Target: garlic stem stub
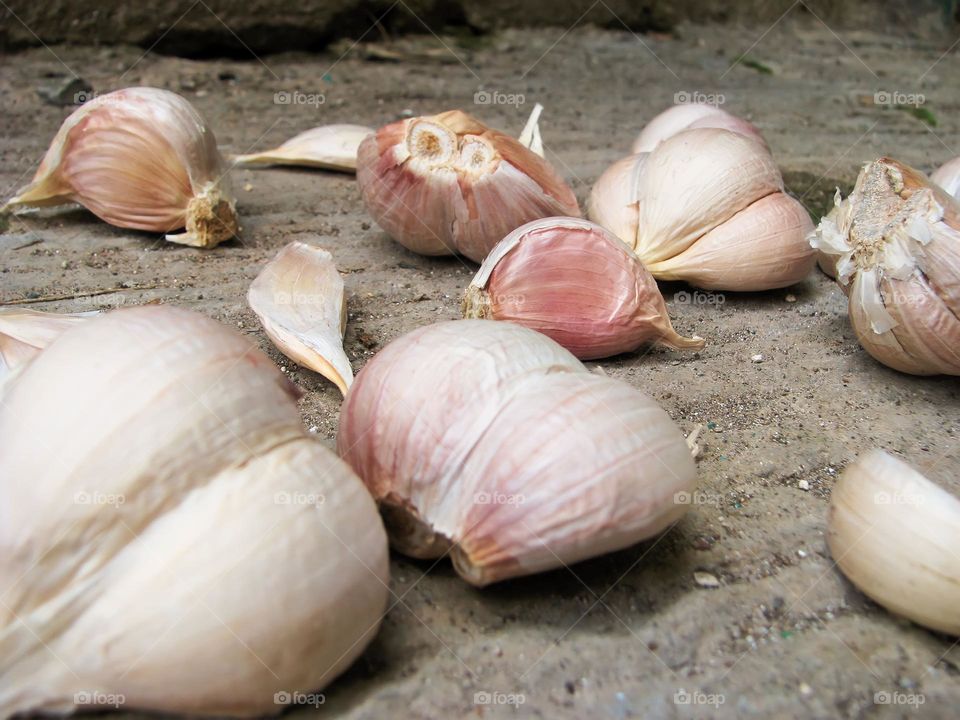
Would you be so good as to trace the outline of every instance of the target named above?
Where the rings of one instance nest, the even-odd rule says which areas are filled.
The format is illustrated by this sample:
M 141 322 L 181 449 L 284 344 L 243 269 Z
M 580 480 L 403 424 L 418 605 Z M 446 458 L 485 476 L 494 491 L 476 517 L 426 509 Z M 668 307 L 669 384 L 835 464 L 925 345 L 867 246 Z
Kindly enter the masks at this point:
M 321 374 L 332 382 L 345 394 L 353 378 L 352 366 L 342 346 L 347 317 L 344 283 L 329 252 L 318 247 L 299 241 L 288 244 L 260 272 L 248 290 L 248 303 L 260 320 L 266 334 L 282 353 L 292 360 Z
M 242 167 L 265 166 L 292 166 L 311 167 L 352 173 L 356 171 L 358 147 L 364 138 L 376 131 L 372 128 L 353 124 L 334 124 L 313 128 L 297 135 L 275 148 L 261 152 L 235 156 L 231 159 L 234 165 Z
M 357 178 L 366 208 L 374 220 L 401 245 L 423 255 L 461 254 L 480 263 L 494 245 L 515 228 L 534 219 L 558 215 L 581 216 L 573 191 L 545 160 L 513 138 L 487 127 L 462 111 L 455 110 L 436 115 L 407 119 L 387 125 L 361 143 L 358 155 Z
M 62 124 L 31 183 L 19 191 L 1 210 L 79 203 L 106 222 L 117 227 L 165 233 L 184 227 L 184 232 L 165 235 L 170 242 L 209 248 L 233 237 L 238 231 L 237 215 L 226 172 L 212 129 L 187 100 L 172 92 L 156 88 L 138 87 L 119 90 L 95 98 L 74 111 Z
M 956 636 L 960 635 L 960 558 L 956 552 L 960 541 L 960 499 L 933 483 L 906 463 L 880 450 L 871 450 L 846 468 L 833 489 L 828 517 L 828 543 L 831 554 L 845 576 L 859 589 L 882 606 L 923 626 Z
M 635 350 L 645 343 L 652 342 L 676 349 L 703 348 L 703 338 L 683 338 L 672 328 L 664 300 L 655 281 L 634 253 L 609 231 L 591 222 L 576 218 L 556 217 L 533 221 L 510 233 L 488 255 L 463 298 L 464 317 L 512 321 L 547 335 L 581 359 L 597 359 Z
M 901 372 L 919 375 L 960 374 L 960 203 L 918 171 L 887 157 L 865 164 L 850 195 L 844 200 L 837 191 L 835 206 L 810 235 L 809 242 L 820 254 L 822 262 L 847 294 L 850 320 L 861 346 L 878 361 Z
M 416 558 L 439 558 L 449 553 L 458 574 L 475 586 L 548 570 L 625 547 L 658 534 L 681 517 L 688 506 L 683 500 L 695 485 L 696 467 L 681 430 L 651 398 L 622 382 L 590 372 L 574 356 L 546 336 L 513 323 L 461 319 L 422 327 L 388 344 L 361 371 L 342 405 L 337 442 L 338 453 L 353 467 L 380 505 L 394 548 Z
M 635 141 L 631 149 L 632 154 L 651 152 L 663 141 L 685 130 L 703 128 L 718 128 L 734 132 L 758 142 L 767 150 L 767 144 L 759 129 L 750 122 L 725 111 L 714 105 L 703 103 L 686 103 L 675 105 L 660 113 L 645 126 Z
M 198 314 L 163 305 L 115 310 L 79 323 L 59 336 L 5 385 L 0 413 L 0 716 L 24 712 L 63 713 L 121 702 L 125 709 L 187 714 L 250 716 L 272 715 L 283 709 L 277 698 L 319 690 L 352 663 L 375 634 L 386 605 L 389 577 L 387 539 L 374 502 L 351 469 L 304 430 L 296 402 L 298 391 L 246 337 Z
M 659 280 L 681 280 L 708 290 L 759 291 L 789 286 L 806 278 L 817 259 L 805 238 L 813 226 L 803 206 L 784 192 L 781 175 L 768 151 L 757 141 L 722 128 L 685 129 L 660 142 L 651 152 L 632 155 L 613 164 L 595 183 L 589 202 L 589 218 L 610 230 L 638 255 L 650 273 Z

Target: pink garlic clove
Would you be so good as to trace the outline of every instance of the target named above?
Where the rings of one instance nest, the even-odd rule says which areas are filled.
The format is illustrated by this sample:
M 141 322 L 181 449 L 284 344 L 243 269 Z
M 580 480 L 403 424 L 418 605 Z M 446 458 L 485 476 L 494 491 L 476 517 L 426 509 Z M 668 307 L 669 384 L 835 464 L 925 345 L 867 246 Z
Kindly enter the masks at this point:
M 647 123 L 635 141 L 631 149 L 632 153 L 650 152 L 661 142 L 687 129 L 708 128 L 718 128 L 734 132 L 757 141 L 766 149 L 766 143 L 759 129 L 751 123 L 712 105 L 696 103 L 674 105 L 661 113 Z

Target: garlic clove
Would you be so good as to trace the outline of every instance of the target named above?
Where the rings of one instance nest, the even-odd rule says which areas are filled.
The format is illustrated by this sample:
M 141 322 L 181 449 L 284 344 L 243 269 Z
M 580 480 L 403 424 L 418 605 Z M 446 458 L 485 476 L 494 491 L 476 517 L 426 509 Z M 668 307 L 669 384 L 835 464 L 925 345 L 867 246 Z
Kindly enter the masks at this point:
M 806 238 L 814 228 L 809 215 L 800 203 L 784 193 L 773 193 L 758 200 L 734 215 L 729 220 L 705 234 L 684 252 L 649 266 L 648 270 L 661 280 L 682 280 L 708 290 L 756 291 L 789 286 L 801 281 L 810 273 L 817 258 Z
M 588 204 L 588 217 L 594 222 L 609 230 L 630 248 L 635 250 L 639 227 L 640 185 L 650 153 L 640 153 L 623 158 L 612 165 L 605 171 L 593 186 Z
M 827 539 L 831 554 L 845 576 L 859 589 L 882 606 L 923 626 L 953 635 L 960 635 L 960 561 L 956 549 L 960 534 L 960 499 L 935 484 L 904 462 L 880 450 L 872 450 L 847 467 L 838 480 L 831 495 Z
M 684 436 L 653 400 L 621 382 L 591 372 L 547 336 L 510 323 L 463 319 L 420 328 L 389 344 L 364 367 L 344 401 L 337 439 L 338 452 L 357 471 L 381 506 L 393 547 L 414 557 L 431 558 L 450 553 L 457 573 L 478 587 L 509 578 L 554 568 L 636 543 L 663 530 L 688 508 L 681 495 L 694 489 L 696 468 Z
M 488 127 L 461 111 L 452 111 L 433 116 L 408 119 L 388 125 L 362 142 L 358 154 L 357 179 L 368 211 L 377 223 L 397 241 L 412 251 L 427 255 L 462 254 L 478 262 L 509 232 L 526 222 L 543 217 L 580 214 L 573 192 L 547 162 L 516 140 Z
M 346 324 L 345 287 L 329 252 L 302 242 L 293 242 L 281 250 L 256 277 L 248 290 L 248 303 L 260 320 L 268 337 L 290 359 L 319 373 L 331 381 L 345 394 L 353 379 L 352 367 L 342 345 Z
M 209 248 L 236 235 L 238 228 L 234 203 L 213 132 L 187 100 L 169 91 L 146 87 L 122 89 L 96 98 L 77 109 L 64 122 L 43 159 L 32 183 L 20 190 L 0 211 L 6 211 L 25 206 L 41 207 L 77 202 L 111 225 L 125 228 L 166 233 L 178 228 L 186 228 L 182 233 L 164 235 L 171 242 Z
M 884 304 L 896 324 L 890 330 L 910 357 L 920 360 L 924 368 L 943 374 L 960 375 L 960 321 L 922 276 L 911 276 L 907 281 L 885 276 L 881 282 L 881 291 L 885 299 Z
M 675 332 L 670 322 L 664 301 L 654 280 L 636 256 L 608 231 L 596 224 L 576 218 L 547 218 L 529 223 L 512 232 L 490 252 L 464 296 L 463 307 L 465 317 L 512 321 L 543 333 L 569 350 L 580 359 L 600 358 L 634 350 L 646 342 L 653 342 L 673 348 L 703 348 L 702 338 L 684 338 Z
M 263 152 L 236 156 L 232 158 L 234 164 L 243 167 L 247 166 L 270 165 L 301 166 L 349 172 L 355 172 L 357 163 L 357 152 L 360 144 L 365 137 L 375 132 L 373 128 L 352 124 L 335 124 L 313 128 L 297 135 L 275 148 Z
M 653 118 L 643 129 L 630 149 L 633 154 L 653 151 L 659 143 L 687 129 L 708 128 L 718 128 L 734 132 L 757 141 L 766 148 L 766 143 L 761 133 L 754 125 L 715 106 L 699 103 L 676 104 Z
M 930 179 L 944 189 L 948 194 L 957 199 L 960 199 L 960 156 L 947 162 L 931 174 Z
M 4 381 L 11 373 L 27 363 L 64 332 L 85 319 L 98 314 L 98 311 L 62 314 L 42 312 L 18 308 L 0 308 L 0 384 Z

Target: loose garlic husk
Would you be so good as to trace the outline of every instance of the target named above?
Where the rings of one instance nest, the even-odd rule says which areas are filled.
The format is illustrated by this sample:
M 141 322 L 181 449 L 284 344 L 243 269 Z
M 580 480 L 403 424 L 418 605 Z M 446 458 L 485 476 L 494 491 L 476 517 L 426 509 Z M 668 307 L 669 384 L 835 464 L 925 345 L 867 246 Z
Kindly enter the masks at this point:
M 960 156 L 949 161 L 936 170 L 931 174 L 930 179 L 941 187 L 951 196 L 955 199 L 960 199 Z
M 250 286 L 248 293 L 248 303 L 260 320 L 267 335 L 283 354 L 296 362 L 317 372 L 333 382 L 344 395 L 353 379 L 352 367 L 342 345 L 347 316 L 344 283 L 336 269 L 331 254 L 325 250 L 302 242 L 292 242 L 280 251 L 263 269 Z
M 238 229 L 235 205 L 213 132 L 188 101 L 173 92 L 142 86 L 115 91 L 85 103 L 64 121 L 39 167 L 32 183 L 25 187 L 3 207 L 4 211 L 24 206 L 41 207 L 77 202 L 113 226 L 166 233 L 185 227 L 184 233 L 165 235 L 170 242 L 208 248 L 233 237 Z
M 712 105 L 697 103 L 675 105 L 659 114 L 644 127 L 631 148 L 632 154 L 651 152 L 663 141 L 685 130 L 703 128 L 718 128 L 734 132 L 757 141 L 766 148 L 766 143 L 759 129 L 751 123 Z
M 366 208 L 375 221 L 400 244 L 415 252 L 427 255 L 461 254 L 479 263 L 508 232 L 531 220 L 558 215 L 581 215 L 573 191 L 544 159 L 511 137 L 489 128 L 460 110 L 435 115 L 404 120 L 386 126 L 362 142 L 358 155 L 357 178 Z M 528 141 L 535 142 L 538 131 L 534 128 Z
M 620 381 L 588 371 L 575 357 L 544 335 L 511 323 L 480 320 L 447 321 L 415 330 L 385 347 L 361 370 L 342 407 L 337 442 L 338 453 L 356 470 L 380 505 L 393 547 L 416 558 L 439 558 L 449 552 L 457 573 L 476 586 L 555 568 L 634 544 L 664 530 L 688 509 L 685 498 L 695 485 L 695 464 L 681 431 L 652 399 Z
M 57 314 L 17 308 L 0 308 L 0 387 L 9 376 L 38 354 L 64 332 L 80 322 L 92 316 L 97 315 L 99 311 L 67 314 Z
M 960 559 L 957 549 L 960 544 L 960 499 L 936 485 L 904 462 L 880 450 L 873 450 L 858 459 L 842 473 L 832 492 L 828 521 L 828 544 L 834 560 L 849 580 L 859 589 L 882 606 L 923 626 L 954 635 L 960 635 Z
M 348 172 L 356 172 L 358 147 L 364 138 L 376 131 L 372 128 L 353 124 L 335 124 L 313 128 L 297 135 L 275 148 L 261 152 L 236 156 L 231 159 L 234 164 L 241 167 L 264 165 L 300 166 Z
M 589 221 L 559 217 L 533 221 L 512 232 L 490 252 L 462 299 L 464 317 L 512 321 L 547 335 L 581 359 L 596 359 L 634 350 L 648 341 L 675 349 L 703 347 L 704 341 L 699 337 L 687 338 L 677 335 L 670 322 L 665 303 L 654 280 L 634 253 L 607 230 Z
M 373 500 L 352 471 L 304 429 L 296 403 L 297 389 L 246 338 L 198 314 L 160 305 L 110 311 L 67 330 L 4 385 L 0 416 L 0 717 L 20 712 L 66 713 L 118 701 L 126 708 L 172 713 L 260 716 L 278 713 L 294 693 L 318 690 L 349 666 L 375 634 L 389 594 L 387 539 Z
M 812 246 L 821 252 L 821 266 L 837 279 L 849 297 L 849 317 L 861 346 L 878 361 L 902 372 L 920 375 L 939 374 L 960 375 L 960 210 L 960 206 L 946 192 L 917 171 L 892 159 L 883 158 L 865 165 L 850 196 L 843 200 L 837 191 L 836 205 L 808 238 Z
M 801 204 L 783 192 L 783 181 L 772 158 L 762 145 L 742 135 L 719 128 L 685 130 L 659 143 L 653 151 L 629 156 L 611 166 L 599 179 L 590 194 L 589 217 L 608 229 L 634 250 L 651 274 L 660 280 L 682 280 L 706 289 L 753 291 L 785 287 L 801 281 L 812 269 L 816 256 L 805 239 L 813 225 Z

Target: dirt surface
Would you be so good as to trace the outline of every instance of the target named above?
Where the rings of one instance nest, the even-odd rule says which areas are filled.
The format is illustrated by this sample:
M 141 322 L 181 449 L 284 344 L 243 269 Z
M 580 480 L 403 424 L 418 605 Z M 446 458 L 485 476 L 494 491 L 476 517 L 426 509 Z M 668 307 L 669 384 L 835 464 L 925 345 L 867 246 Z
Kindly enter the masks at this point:
M 662 286 L 677 331 L 707 337 L 708 347 L 696 354 L 654 350 L 591 364 L 653 395 L 685 431 L 706 426 L 699 472 L 702 496 L 681 523 L 658 540 L 566 569 L 477 590 L 460 581 L 446 562 L 434 565 L 393 557 L 394 604 L 378 637 L 354 667 L 327 689 L 320 715 L 342 718 L 559 717 L 658 718 L 844 718 L 955 717 L 960 698 L 960 649 L 949 639 L 896 619 L 858 593 L 835 569 L 825 544 L 825 513 L 836 476 L 856 455 L 876 445 L 900 455 L 941 484 L 960 492 L 957 379 L 908 377 L 880 366 L 859 348 L 847 321 L 841 289 L 819 272 L 792 289 L 756 294 L 695 295 L 682 284 Z M 672 36 L 643 36 L 597 29 L 508 31 L 468 47 L 450 42 L 451 62 L 371 63 L 358 56 L 284 55 L 246 61 L 191 61 L 148 55 L 136 48 L 40 48 L 4 58 L 0 79 L 2 114 L 0 185 L 5 196 L 26 182 L 68 110 L 42 103 L 34 89 L 68 65 L 102 91 L 126 85 L 155 85 L 181 91 L 208 117 L 226 153 L 267 148 L 308 127 L 331 122 L 385 123 L 402 115 L 462 108 L 503 129 L 518 132 L 535 100 L 547 106 L 542 127 L 548 158 L 569 178 L 582 202 L 602 169 L 625 153 L 639 127 L 681 93 L 723 94 L 726 108 L 760 125 L 794 192 L 815 210 L 838 184 L 850 186 L 860 163 L 886 153 L 926 170 L 960 153 L 956 57 L 943 42 L 833 30 L 789 16 L 770 30 L 685 26 Z M 83 210 L 49 211 L 16 218 L 0 239 L 0 301 L 122 288 L 106 295 L 32 305 L 53 312 L 161 301 L 194 309 L 247 333 L 304 389 L 303 419 L 328 445 L 334 441 L 340 397 L 333 385 L 286 360 L 268 344 L 243 295 L 264 261 L 292 239 L 314 241 L 332 252 L 348 288 L 349 323 L 345 346 L 357 370 L 388 341 L 426 323 L 458 317 L 459 297 L 477 267 L 463 259 L 417 257 L 393 242 L 367 218 L 352 176 L 290 170 L 235 171 L 243 236 L 207 252 L 107 226 Z M 875 91 L 923 94 L 936 128 L 911 113 L 873 104 Z M 522 105 L 474 105 L 479 86 L 525 97 Z M 321 105 L 274 104 L 275 92 L 324 93 Z M 875 693 L 923 700 L 923 706 L 875 704 Z M 404 42 L 431 51 L 444 45 L 427 35 Z M 696 570 L 715 575 L 720 587 L 704 588 L 694 581 Z M 684 704 L 682 691 L 716 704 Z M 753 66 L 729 67 L 745 51 Z M 518 705 L 483 703 L 491 695 Z

